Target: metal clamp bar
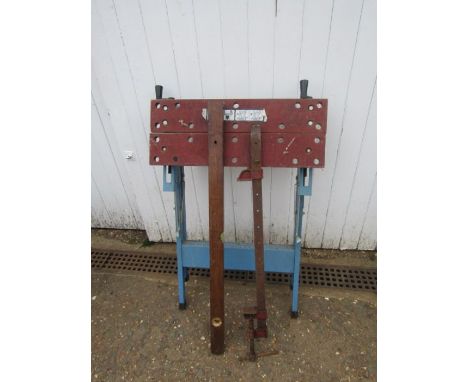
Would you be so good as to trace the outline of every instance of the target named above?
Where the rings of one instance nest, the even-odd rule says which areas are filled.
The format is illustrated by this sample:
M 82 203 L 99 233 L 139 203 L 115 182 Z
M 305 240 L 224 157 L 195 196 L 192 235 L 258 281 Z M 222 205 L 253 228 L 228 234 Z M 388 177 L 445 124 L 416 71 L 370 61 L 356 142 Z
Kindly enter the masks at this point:
M 262 195 L 262 178 L 252 178 L 253 218 L 254 227 L 253 234 L 255 252 L 256 274 L 256 289 L 257 305 L 256 314 L 257 322 L 256 337 L 267 337 L 267 327 L 266 323 L 267 315 L 265 299 L 265 283 L 264 260 L 263 216 Z M 251 153 L 251 162 L 250 169 L 251 173 L 255 173 L 261 170 L 262 165 L 261 160 L 262 151 L 261 132 L 260 125 L 256 124 L 251 127 L 250 147 Z
M 172 172 L 171 166 L 168 166 L 164 165 L 163 168 L 163 191 L 166 192 L 173 192 L 174 190 L 174 178 Z M 171 174 L 169 182 L 168 179 L 168 174 Z
M 299 195 L 308 196 L 312 195 L 312 179 L 313 169 L 311 168 L 301 168 L 299 169 L 298 170 L 298 191 Z M 307 183 L 306 185 L 306 181 L 307 179 Z

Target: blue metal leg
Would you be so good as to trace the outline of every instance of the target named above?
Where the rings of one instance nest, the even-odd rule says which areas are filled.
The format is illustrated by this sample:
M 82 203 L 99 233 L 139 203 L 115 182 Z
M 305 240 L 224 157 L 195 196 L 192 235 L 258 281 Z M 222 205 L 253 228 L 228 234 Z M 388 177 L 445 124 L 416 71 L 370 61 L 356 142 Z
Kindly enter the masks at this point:
M 291 317 L 296 319 L 298 316 L 298 301 L 299 283 L 300 271 L 301 249 L 302 240 L 301 238 L 304 203 L 304 195 L 310 195 L 311 193 L 312 169 L 299 168 L 297 172 L 295 207 L 295 221 L 294 236 L 295 240 L 294 245 L 294 270 L 292 276 L 292 294 Z M 309 171 L 309 177 L 307 186 L 305 183 L 306 172 Z
M 296 242 L 294 246 L 294 272 L 292 276 L 292 294 L 291 317 L 296 319 L 298 316 L 298 298 L 299 284 L 300 264 L 300 260 L 301 242 L 300 237 Z
M 186 309 L 185 285 L 185 281 L 188 275 L 188 269 L 184 268 L 182 252 L 183 248 L 182 245 L 186 238 L 186 223 L 185 200 L 185 195 L 184 172 L 183 167 L 179 166 L 172 166 L 172 181 L 174 185 L 174 191 L 176 223 L 176 247 L 177 257 L 178 279 L 178 291 L 179 309 Z
M 185 309 L 186 307 L 185 288 L 185 281 L 184 268 L 182 263 L 181 248 L 180 238 L 177 238 L 177 260 L 178 274 L 177 272 L 178 278 L 178 293 L 179 309 Z

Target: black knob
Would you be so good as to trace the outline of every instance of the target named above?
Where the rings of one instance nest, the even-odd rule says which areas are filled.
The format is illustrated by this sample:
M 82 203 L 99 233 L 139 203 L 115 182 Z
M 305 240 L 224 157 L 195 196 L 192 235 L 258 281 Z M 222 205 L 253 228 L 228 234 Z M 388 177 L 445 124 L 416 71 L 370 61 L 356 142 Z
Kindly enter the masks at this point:
M 308 84 L 308 80 L 304 79 L 302 80 L 300 80 L 300 98 L 303 99 L 312 98 L 307 95 Z
M 155 87 L 156 99 L 162 99 L 163 90 L 163 86 L 161 85 L 156 85 Z

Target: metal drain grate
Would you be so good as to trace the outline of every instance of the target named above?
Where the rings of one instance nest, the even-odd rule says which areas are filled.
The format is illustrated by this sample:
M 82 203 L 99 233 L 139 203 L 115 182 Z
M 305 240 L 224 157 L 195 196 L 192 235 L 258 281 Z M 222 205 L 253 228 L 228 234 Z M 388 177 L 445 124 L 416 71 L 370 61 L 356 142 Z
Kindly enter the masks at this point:
M 332 266 L 308 264 L 301 264 L 300 284 L 305 285 L 311 285 L 317 287 L 323 287 L 359 290 L 376 291 L 377 285 L 377 273 L 376 269 L 339 266 Z M 158 273 L 177 274 L 177 264 L 175 256 L 133 252 L 105 251 L 91 250 L 91 267 L 95 269 L 110 269 L 121 271 L 153 272 Z M 247 271 L 226 270 L 224 273 L 225 278 L 233 280 L 251 281 L 255 280 L 255 272 Z M 266 282 L 281 284 L 290 284 L 291 279 L 290 274 L 280 273 L 266 272 Z M 190 268 L 189 273 L 192 276 L 196 276 L 209 277 L 209 269 L 195 268 Z

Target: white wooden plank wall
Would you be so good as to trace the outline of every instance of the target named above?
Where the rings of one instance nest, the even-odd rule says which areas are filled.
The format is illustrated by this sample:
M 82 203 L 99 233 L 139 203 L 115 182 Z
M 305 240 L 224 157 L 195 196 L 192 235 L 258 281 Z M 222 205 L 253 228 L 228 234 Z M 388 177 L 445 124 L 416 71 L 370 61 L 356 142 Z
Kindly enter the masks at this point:
M 96 227 L 131 228 L 145 229 L 152 241 L 174 241 L 175 229 L 172 193 L 162 193 L 162 168 L 148 165 L 149 102 L 154 96 L 154 84 L 163 84 L 165 97 L 186 98 L 294 98 L 299 96 L 299 79 L 309 79 L 309 95 L 330 99 L 325 168 L 314 172 L 312 197 L 306 199 L 304 222 L 304 246 L 317 248 L 376 249 L 376 0 L 92 0 L 92 225 Z M 266 169 L 263 183 L 265 238 L 271 243 L 292 244 L 295 171 L 288 169 Z M 225 238 L 230 241 L 248 242 L 252 240 L 251 192 L 249 183 L 236 181 L 240 168 L 225 169 Z M 208 210 L 207 167 L 186 167 L 186 194 L 189 239 L 208 240 Z M 124 159 L 127 151 L 133 152 L 132 159 Z

